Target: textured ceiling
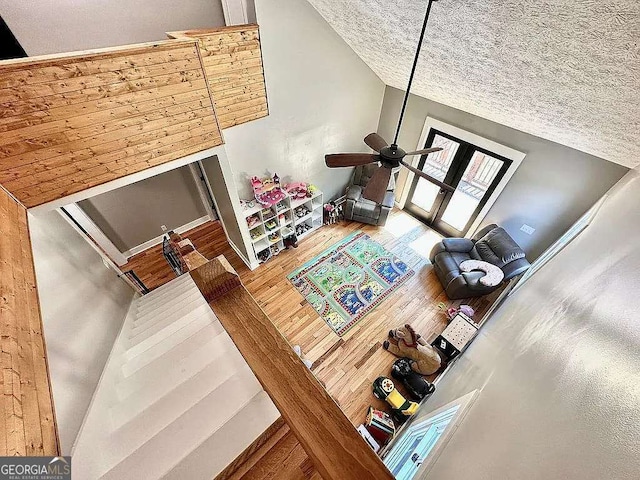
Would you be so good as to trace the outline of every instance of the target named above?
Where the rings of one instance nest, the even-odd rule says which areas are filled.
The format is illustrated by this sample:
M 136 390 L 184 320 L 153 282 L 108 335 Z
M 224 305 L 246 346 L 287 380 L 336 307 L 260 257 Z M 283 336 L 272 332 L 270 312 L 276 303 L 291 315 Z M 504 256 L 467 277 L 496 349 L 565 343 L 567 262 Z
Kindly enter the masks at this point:
M 412 92 L 416 94 L 519 130 L 557 142 L 629 167 L 638 166 L 640 160 L 640 0 L 544 0 L 536 1 L 498 0 L 439 0 L 433 6 Z M 427 2 L 422 0 L 308 0 L 322 16 L 387 85 L 405 89 Z

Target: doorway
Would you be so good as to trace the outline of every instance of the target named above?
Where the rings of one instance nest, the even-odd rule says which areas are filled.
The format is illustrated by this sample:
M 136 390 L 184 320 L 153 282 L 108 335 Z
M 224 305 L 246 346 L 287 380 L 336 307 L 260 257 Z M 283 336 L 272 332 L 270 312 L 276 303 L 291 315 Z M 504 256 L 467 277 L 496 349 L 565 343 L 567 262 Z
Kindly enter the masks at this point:
M 510 168 L 512 160 L 467 141 L 437 129 L 431 128 L 427 137 L 424 148 L 441 147 L 441 151 L 422 156 L 416 167 L 435 178 L 455 188 L 455 192 L 449 192 L 417 176 L 413 178 L 404 208 L 444 236 L 464 237 Z

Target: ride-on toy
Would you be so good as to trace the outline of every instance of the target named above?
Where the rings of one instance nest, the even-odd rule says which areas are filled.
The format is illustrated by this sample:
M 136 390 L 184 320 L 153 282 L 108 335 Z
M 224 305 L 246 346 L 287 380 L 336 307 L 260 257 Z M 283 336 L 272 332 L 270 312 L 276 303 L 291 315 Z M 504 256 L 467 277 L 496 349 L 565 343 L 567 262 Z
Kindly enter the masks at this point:
M 435 391 L 435 386 L 429 382 L 420 375 L 413 371 L 411 364 L 411 360 L 406 358 L 400 358 L 394 362 L 391 370 L 391 374 L 394 379 L 401 381 L 412 396 L 416 399 L 420 401 Z
M 391 407 L 391 415 L 394 420 L 400 424 L 404 422 L 417 411 L 418 407 L 417 403 L 408 400 L 396 389 L 392 380 L 386 377 L 382 376 L 376 379 L 373 384 L 373 393 L 375 397 L 381 400 L 385 400 Z

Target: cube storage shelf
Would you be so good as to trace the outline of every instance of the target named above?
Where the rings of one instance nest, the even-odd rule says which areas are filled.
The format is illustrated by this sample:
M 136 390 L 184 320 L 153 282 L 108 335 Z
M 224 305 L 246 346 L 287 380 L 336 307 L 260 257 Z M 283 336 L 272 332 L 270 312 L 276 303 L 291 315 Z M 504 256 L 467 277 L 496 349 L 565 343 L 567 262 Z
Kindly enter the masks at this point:
M 284 239 L 292 235 L 296 236 L 299 241 L 307 237 L 323 225 L 323 193 L 318 191 L 313 196 L 300 199 L 287 196 L 276 204 L 270 207 L 264 207 L 259 205 L 244 211 L 245 221 L 244 227 L 248 229 L 254 251 L 260 263 L 264 263 L 284 250 Z

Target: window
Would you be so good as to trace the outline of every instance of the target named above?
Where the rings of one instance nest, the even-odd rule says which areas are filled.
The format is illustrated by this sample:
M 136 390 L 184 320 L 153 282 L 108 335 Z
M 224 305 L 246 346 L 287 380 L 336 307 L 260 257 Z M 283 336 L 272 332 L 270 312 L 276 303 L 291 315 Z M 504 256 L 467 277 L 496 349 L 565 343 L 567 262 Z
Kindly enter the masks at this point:
M 397 480 L 412 480 L 418 471 L 425 472 L 437 457 L 439 451 L 443 448 L 477 395 L 477 391 L 474 391 L 434 411 L 422 414 L 423 406 L 398 434 L 384 456 L 384 463 Z
M 455 188 L 454 192 L 447 191 L 410 172 L 401 180 L 399 185 L 401 192 L 398 198 L 398 206 L 405 209 L 443 235 L 448 236 L 460 237 L 473 234 L 525 157 L 524 153 L 513 149 L 441 121 L 427 117 L 417 148 L 439 147 L 443 150 L 420 157 L 416 157 L 410 160 L 412 166 Z

